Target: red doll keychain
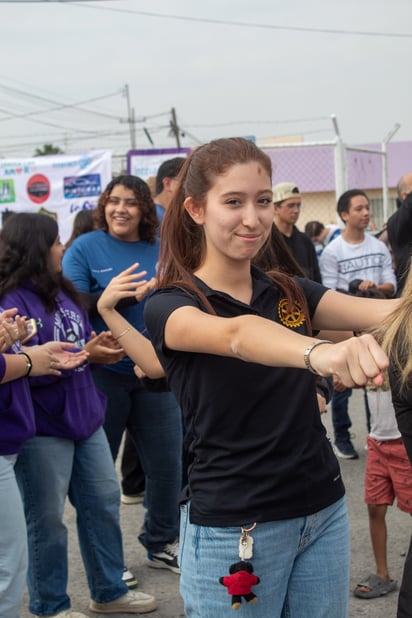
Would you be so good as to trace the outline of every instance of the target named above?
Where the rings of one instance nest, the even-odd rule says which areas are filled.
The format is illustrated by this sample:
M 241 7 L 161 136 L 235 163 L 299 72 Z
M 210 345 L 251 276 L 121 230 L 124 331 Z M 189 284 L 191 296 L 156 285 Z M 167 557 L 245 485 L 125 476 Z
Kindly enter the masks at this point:
M 229 567 L 229 576 L 219 577 L 219 582 L 228 589 L 228 594 L 233 596 L 231 604 L 233 610 L 237 610 L 241 607 L 242 596 L 249 604 L 257 602 L 257 596 L 252 592 L 251 588 L 259 583 L 260 579 L 253 572 L 253 563 L 246 561 L 253 557 L 253 538 L 248 534 L 256 528 L 256 522 L 249 528 L 241 528 L 241 536 L 239 544 L 239 556 L 240 560 Z

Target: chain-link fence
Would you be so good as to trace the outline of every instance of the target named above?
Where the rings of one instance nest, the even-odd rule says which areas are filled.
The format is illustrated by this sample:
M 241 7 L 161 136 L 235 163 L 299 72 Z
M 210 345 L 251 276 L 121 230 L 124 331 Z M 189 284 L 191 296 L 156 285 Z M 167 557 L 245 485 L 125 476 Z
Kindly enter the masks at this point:
M 386 152 L 359 147 L 346 147 L 347 189 L 360 188 L 368 194 L 371 211 L 371 222 L 375 225 L 377 229 L 381 229 L 387 219 L 396 210 L 396 193 L 395 189 L 390 190 L 387 186 L 386 157 Z
M 299 142 L 265 144 L 260 146 L 271 157 L 273 169 L 273 184 L 280 182 L 294 182 L 299 188 L 302 195 L 302 207 L 297 226 L 303 231 L 306 222 L 316 220 L 324 224 L 333 223 L 342 225 L 336 210 L 337 199 L 347 189 L 362 189 L 367 193 L 370 203 L 372 228 L 381 229 L 387 219 L 396 210 L 396 189 L 387 187 L 387 168 L 386 164 L 387 154 L 383 145 L 380 150 L 370 148 L 346 146 L 338 137 L 329 141 L 305 143 Z M 114 174 L 123 173 L 127 166 L 125 157 L 116 156 L 113 162 Z
M 396 193 L 394 189 L 387 190 L 386 175 L 386 152 L 372 149 L 345 146 L 337 140 L 329 142 L 309 143 L 275 144 L 263 148 L 272 159 L 273 173 L 273 183 L 284 182 L 292 182 L 297 185 L 302 195 L 302 205 L 300 217 L 297 225 L 303 231 L 306 222 L 316 220 L 324 224 L 333 223 L 342 225 L 336 210 L 337 199 L 344 190 L 356 188 L 364 190 L 369 197 L 371 209 L 371 228 L 381 229 L 386 219 L 396 209 Z

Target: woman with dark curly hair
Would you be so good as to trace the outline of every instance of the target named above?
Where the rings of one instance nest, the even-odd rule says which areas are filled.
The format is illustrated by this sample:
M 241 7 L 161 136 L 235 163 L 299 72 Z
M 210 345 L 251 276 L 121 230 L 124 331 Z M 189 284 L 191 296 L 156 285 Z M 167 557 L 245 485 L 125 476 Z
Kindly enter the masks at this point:
M 80 303 L 74 285 L 62 276 L 61 265 L 64 247 L 60 241 L 57 222 L 48 215 L 36 213 L 16 213 L 8 219 L 0 234 L 0 302 L 4 309 L 16 308 L 21 315 L 31 316 L 36 325 L 27 344 L 27 377 L 34 411 L 35 436 L 29 438 L 21 448 L 15 468 L 17 480 L 22 494 L 27 525 L 29 610 L 35 615 L 74 618 L 86 618 L 85 614 L 72 610 L 67 590 L 67 532 L 63 519 L 65 503 L 67 496 L 75 509 L 79 542 L 91 596 L 90 610 L 103 613 L 146 613 L 155 609 L 156 602 L 153 596 L 130 591 L 122 579 L 124 562 L 119 516 L 120 490 L 108 443 L 102 427 L 105 413 L 105 398 L 93 382 L 91 367 L 97 363 L 117 362 L 123 355 L 110 334 L 103 332 L 95 337 L 86 311 Z M 67 343 L 74 345 L 73 350 L 85 350 L 80 356 L 81 366 L 69 364 L 61 372 L 44 375 L 30 373 L 30 356 L 45 344 L 54 348 L 67 347 Z
M 116 364 L 100 367 L 94 373 L 95 382 L 108 398 L 105 427 L 113 457 L 117 456 L 123 433 L 127 428 L 137 448 L 146 478 L 146 514 L 144 528 L 138 538 L 147 550 L 147 565 L 157 568 L 166 568 L 178 573 L 177 558 L 177 542 L 179 523 L 178 503 L 181 484 L 182 427 L 180 410 L 174 397 L 163 381 L 139 380 L 134 373 L 134 363 L 128 356 Z M 98 333 L 107 327 L 96 311 L 97 300 L 111 280 L 132 263 L 139 262 L 143 277 L 154 281 L 159 254 L 158 223 L 155 207 L 149 188 L 144 181 L 135 176 L 125 175 L 112 179 L 99 199 L 96 214 L 97 230 L 77 238 L 64 255 L 63 270 L 87 301 L 93 326 Z M 132 326 L 143 334 L 145 330 L 143 315 L 145 299 L 138 304 L 134 298 L 121 303 L 117 307 Z M 121 345 L 124 332 L 114 333 Z

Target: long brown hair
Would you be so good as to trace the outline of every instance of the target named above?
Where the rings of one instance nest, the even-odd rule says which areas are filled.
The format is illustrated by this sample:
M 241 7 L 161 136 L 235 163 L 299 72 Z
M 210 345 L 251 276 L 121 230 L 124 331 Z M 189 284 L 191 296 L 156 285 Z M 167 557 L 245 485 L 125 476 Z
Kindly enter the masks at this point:
M 59 235 L 58 225 L 55 219 L 42 213 L 22 213 L 14 214 L 7 219 L 0 233 L 0 298 L 30 281 L 36 285 L 36 292 L 43 303 L 48 313 L 54 311 L 57 305 L 57 297 L 61 290 L 65 291 L 75 303 L 81 305 L 80 296 L 71 281 L 53 270 L 50 259 L 50 250 Z
M 205 255 L 206 243 L 203 227 L 196 224 L 186 210 L 184 204 L 186 198 L 190 196 L 197 204 L 205 204 L 208 192 L 213 187 L 216 177 L 223 174 L 234 165 L 257 161 L 272 178 L 272 167 L 270 158 L 252 142 L 241 138 L 222 138 L 201 146 L 193 151 L 186 160 L 178 177 L 179 185 L 165 214 L 161 231 L 161 248 L 159 264 L 159 287 L 172 285 L 183 287 L 200 298 L 209 311 L 214 312 L 206 299 L 199 291 L 193 280 L 193 274 L 202 263 Z M 292 278 L 279 271 L 271 270 L 270 275 L 275 284 L 288 300 L 290 307 L 297 301 L 304 307 L 303 294 Z
M 387 354 L 393 367 L 400 378 L 399 383 L 402 392 L 412 388 L 412 268 L 409 269 L 402 293 L 400 303 L 395 310 L 388 315 L 374 334 Z

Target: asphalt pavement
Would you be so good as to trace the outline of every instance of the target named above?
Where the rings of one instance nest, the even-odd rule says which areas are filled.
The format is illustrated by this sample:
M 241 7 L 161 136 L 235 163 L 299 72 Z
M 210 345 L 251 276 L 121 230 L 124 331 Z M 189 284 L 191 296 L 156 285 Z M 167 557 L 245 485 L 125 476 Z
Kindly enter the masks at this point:
M 370 573 L 374 572 L 374 561 L 369 536 L 368 519 L 366 507 L 363 501 L 363 479 L 366 456 L 365 446 L 367 433 L 362 392 L 354 392 L 350 402 L 350 412 L 353 424 L 352 430 L 354 434 L 353 442 L 360 455 L 358 460 L 340 460 L 342 472 L 346 487 L 350 520 L 352 549 L 351 568 L 350 618 L 396 618 L 397 592 L 393 592 L 384 597 L 367 600 L 355 598 L 351 592 L 357 583 Z M 149 615 L 154 618 L 179 618 L 184 616 L 183 607 L 178 588 L 179 576 L 167 570 L 148 568 L 145 564 L 145 553 L 136 538 L 143 520 L 144 508 L 140 505 L 121 505 L 121 522 L 124 539 L 124 548 L 127 567 L 138 577 L 140 590 L 156 595 L 159 609 Z M 69 532 L 69 570 L 70 574 L 68 591 L 72 601 L 72 608 L 88 615 L 103 618 L 103 614 L 95 614 L 88 610 L 89 595 L 83 567 L 78 548 L 75 525 L 75 514 L 71 506 L 67 503 L 65 519 Z M 405 558 L 412 529 L 410 516 L 394 506 L 388 509 L 387 521 L 388 535 L 388 559 L 391 577 L 400 582 Z M 33 616 L 27 609 L 27 595 L 25 595 L 21 618 L 29 618 Z M 330 409 L 323 419 L 330 435 Z M 125 618 L 126 614 L 111 614 L 116 618 Z M 235 616 L 241 618 L 241 609 Z M 234 615 L 231 609 L 227 616 Z M 304 618 L 317 618 L 315 615 Z

